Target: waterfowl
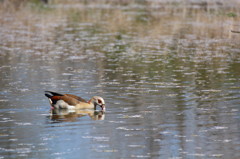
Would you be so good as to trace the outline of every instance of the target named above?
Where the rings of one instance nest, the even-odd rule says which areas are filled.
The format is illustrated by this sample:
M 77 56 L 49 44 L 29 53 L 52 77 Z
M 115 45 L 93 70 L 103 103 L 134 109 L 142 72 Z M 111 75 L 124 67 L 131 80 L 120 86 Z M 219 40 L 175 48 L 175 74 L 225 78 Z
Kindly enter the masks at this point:
M 98 105 L 99 106 L 100 106 L 103 112 L 104 110 L 105 112 L 105 102 L 103 98 L 98 96 L 94 96 L 88 101 L 87 101 L 82 98 L 75 95 L 69 94 L 62 94 L 50 91 L 45 91 L 45 95 L 49 100 L 50 104 L 52 107 L 52 109 L 92 109 L 96 110 Z

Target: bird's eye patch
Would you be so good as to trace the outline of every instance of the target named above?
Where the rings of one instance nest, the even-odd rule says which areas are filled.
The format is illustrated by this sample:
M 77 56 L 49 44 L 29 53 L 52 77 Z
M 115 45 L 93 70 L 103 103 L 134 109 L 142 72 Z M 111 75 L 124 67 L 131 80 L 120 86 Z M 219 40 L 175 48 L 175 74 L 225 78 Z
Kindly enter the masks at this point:
M 99 99 L 98 98 L 98 103 L 102 104 L 101 103 L 103 102 Z

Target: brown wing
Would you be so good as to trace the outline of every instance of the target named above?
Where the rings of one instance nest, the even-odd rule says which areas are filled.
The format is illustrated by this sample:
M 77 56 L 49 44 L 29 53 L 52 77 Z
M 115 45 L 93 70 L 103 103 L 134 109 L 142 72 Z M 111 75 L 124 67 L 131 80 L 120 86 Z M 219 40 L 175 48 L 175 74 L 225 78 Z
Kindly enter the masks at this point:
M 50 99 L 52 100 L 53 104 L 56 104 L 58 100 L 62 100 L 69 104 L 70 105 L 75 105 L 79 103 L 79 100 L 76 99 L 70 96 L 64 95 L 62 96 L 52 96 Z
M 84 102 L 88 102 L 82 98 L 81 97 L 70 94 L 66 94 L 64 95 L 78 100 L 79 101 Z

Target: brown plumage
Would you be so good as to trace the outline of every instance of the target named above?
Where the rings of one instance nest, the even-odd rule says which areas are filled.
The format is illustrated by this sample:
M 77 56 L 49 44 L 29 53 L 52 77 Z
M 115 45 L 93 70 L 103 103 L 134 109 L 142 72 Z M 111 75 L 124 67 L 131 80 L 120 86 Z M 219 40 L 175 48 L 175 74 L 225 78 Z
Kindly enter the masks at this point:
M 80 97 L 75 95 L 69 94 L 64 94 L 67 96 L 77 99 L 79 101 L 83 102 L 87 102 L 87 101 Z
M 62 94 L 50 91 L 45 91 L 45 96 L 48 97 L 50 103 L 52 107 L 52 109 L 96 109 L 97 106 L 100 106 L 104 112 L 105 108 L 105 102 L 103 98 L 98 96 L 96 96 L 92 97 L 89 101 L 87 101 L 82 98 L 75 95 L 69 94 Z

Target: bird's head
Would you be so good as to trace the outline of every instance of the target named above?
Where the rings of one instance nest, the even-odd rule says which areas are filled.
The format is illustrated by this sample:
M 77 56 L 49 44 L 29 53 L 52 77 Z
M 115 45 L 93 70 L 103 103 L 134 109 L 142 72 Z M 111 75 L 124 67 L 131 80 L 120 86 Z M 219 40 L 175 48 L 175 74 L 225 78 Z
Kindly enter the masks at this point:
M 100 106 L 103 112 L 104 110 L 105 112 L 105 102 L 103 98 L 98 96 L 94 96 L 92 99 L 93 104 L 94 104 L 96 110 L 96 106 Z

